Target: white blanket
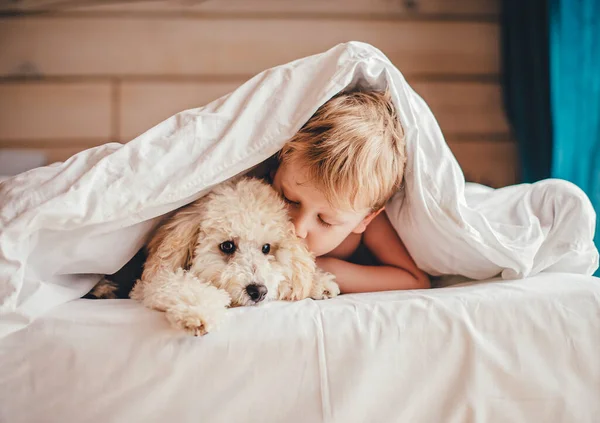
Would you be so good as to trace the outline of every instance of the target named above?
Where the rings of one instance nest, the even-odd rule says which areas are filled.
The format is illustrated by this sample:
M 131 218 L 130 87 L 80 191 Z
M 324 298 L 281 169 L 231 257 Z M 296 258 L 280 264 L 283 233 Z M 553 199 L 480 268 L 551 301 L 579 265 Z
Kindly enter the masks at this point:
M 359 85 L 374 88 L 389 86 L 406 134 L 408 160 L 404 191 L 396 195 L 387 206 L 387 213 L 417 264 L 432 275 L 457 274 L 481 280 L 501 273 L 504 278 L 524 277 L 546 270 L 591 274 L 598 265 L 598 253 L 593 244 L 595 214 L 589 200 L 577 187 L 558 180 L 494 190 L 475 185 L 465 185 L 462 171 L 451 153 L 429 108 L 405 81 L 402 75 L 381 52 L 369 45 L 354 42 L 336 46 L 329 51 L 262 72 L 230 94 L 206 106 L 178 113 L 125 145 L 114 143 L 83 151 L 63 163 L 26 172 L 0 184 L 0 299 L 2 318 L 1 335 L 15 331 L 49 309 L 85 294 L 98 279 L 97 274 L 113 273 L 129 260 L 143 243 L 156 218 L 205 194 L 211 187 L 262 162 L 277 151 L 324 102 L 343 89 Z

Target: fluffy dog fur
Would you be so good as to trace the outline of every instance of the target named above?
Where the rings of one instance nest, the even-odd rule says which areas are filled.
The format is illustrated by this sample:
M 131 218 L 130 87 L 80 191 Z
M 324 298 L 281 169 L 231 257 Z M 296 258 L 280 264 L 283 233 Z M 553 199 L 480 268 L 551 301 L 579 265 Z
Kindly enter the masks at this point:
M 255 305 L 263 301 L 276 299 L 293 301 L 307 298 L 324 299 L 339 295 L 339 289 L 332 275 L 316 268 L 314 257 L 295 235 L 294 228 L 287 214 L 284 203 L 276 192 L 267 184 L 253 178 L 241 178 L 220 185 L 204 197 L 180 209 L 158 227 L 146 247 L 147 257 L 142 274 L 129 296 L 150 308 L 165 312 L 172 325 L 198 337 L 213 330 L 223 318 L 227 307 Z M 118 287 L 106 280 L 95 287 L 93 294 L 104 292 L 105 297 Z

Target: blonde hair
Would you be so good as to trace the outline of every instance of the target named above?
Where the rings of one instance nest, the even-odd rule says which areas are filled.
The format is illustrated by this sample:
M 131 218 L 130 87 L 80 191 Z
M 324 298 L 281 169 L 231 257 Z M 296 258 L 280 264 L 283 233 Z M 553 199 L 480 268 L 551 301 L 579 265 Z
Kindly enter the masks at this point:
M 402 183 L 406 158 L 404 136 L 403 131 L 389 93 L 372 91 L 343 93 L 337 95 L 322 105 L 295 135 L 284 146 L 279 155 L 281 164 L 292 161 L 300 162 L 307 170 L 312 183 L 319 187 L 332 205 L 341 209 L 358 211 L 367 208 L 371 211 L 379 210 L 400 187 Z

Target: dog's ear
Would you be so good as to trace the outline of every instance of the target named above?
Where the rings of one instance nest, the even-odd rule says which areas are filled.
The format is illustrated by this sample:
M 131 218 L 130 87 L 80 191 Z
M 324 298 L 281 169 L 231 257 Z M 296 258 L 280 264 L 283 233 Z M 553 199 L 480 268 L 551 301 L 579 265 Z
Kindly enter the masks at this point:
M 146 247 L 148 255 L 142 276 L 142 280 L 148 280 L 154 277 L 161 270 L 175 271 L 180 268 L 187 269 L 191 266 L 196 245 L 200 231 L 200 223 L 202 219 L 203 201 L 199 200 L 182 208 L 159 225 Z
M 286 237 L 280 244 L 277 253 L 277 259 L 283 266 L 287 273 L 286 278 L 280 285 L 278 299 L 282 300 L 293 301 L 301 300 L 309 297 L 315 276 L 316 266 L 314 255 L 310 252 L 302 241 L 296 237 L 292 228 Z

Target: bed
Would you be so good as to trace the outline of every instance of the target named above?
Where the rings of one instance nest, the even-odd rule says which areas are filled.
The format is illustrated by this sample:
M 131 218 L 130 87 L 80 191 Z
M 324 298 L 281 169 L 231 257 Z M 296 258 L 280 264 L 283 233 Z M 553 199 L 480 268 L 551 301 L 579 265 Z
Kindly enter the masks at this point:
M 65 304 L 0 342 L 0 421 L 5 422 L 198 422 L 442 422 L 600 422 L 600 278 L 545 272 L 524 280 L 465 283 L 432 290 L 345 295 L 330 301 L 275 302 L 258 307 L 232 309 L 220 330 L 201 338 L 189 337 L 171 328 L 161 313 L 151 311 L 130 300 L 77 300 Z

